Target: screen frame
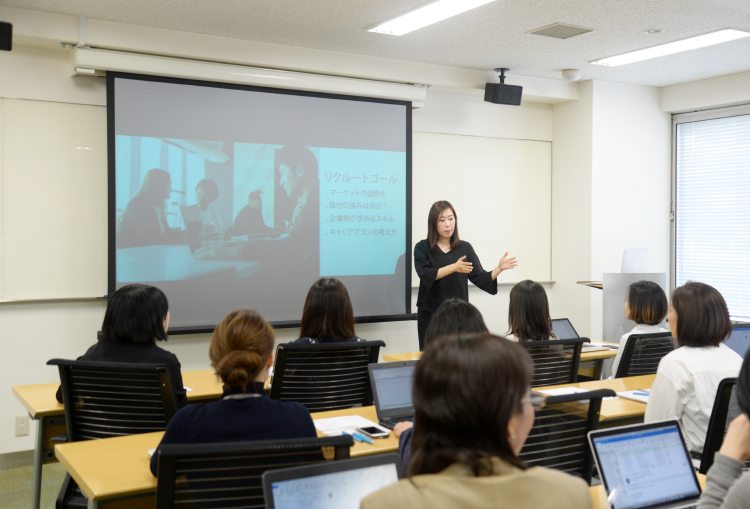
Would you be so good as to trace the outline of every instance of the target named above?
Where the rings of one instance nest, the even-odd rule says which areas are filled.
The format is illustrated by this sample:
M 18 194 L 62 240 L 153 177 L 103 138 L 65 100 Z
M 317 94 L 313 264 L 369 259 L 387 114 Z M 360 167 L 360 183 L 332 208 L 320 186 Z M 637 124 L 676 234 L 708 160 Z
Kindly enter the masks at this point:
M 116 188 L 115 79 L 124 79 L 237 90 L 330 99 L 388 104 L 403 106 L 405 110 L 406 152 L 406 190 L 405 275 L 404 299 L 406 313 L 391 315 L 373 315 L 355 316 L 356 324 L 416 320 L 418 315 L 411 311 L 412 290 L 411 286 L 413 258 L 412 244 L 412 102 L 365 97 L 236 84 L 108 71 L 106 75 L 107 118 L 108 226 L 108 255 L 107 296 L 108 300 L 116 292 Z M 212 333 L 218 323 L 204 325 L 175 327 L 169 329 L 168 334 L 173 335 Z M 269 322 L 274 328 L 294 328 L 300 326 L 301 316 L 299 320 Z
M 639 431 L 647 431 L 651 429 L 668 427 L 673 425 L 676 426 L 685 454 L 690 461 L 691 459 L 680 424 L 677 420 L 666 420 L 649 423 L 644 423 L 592 431 L 588 432 L 588 437 L 589 445 L 591 450 L 607 496 L 609 496 L 610 491 L 607 478 L 601 468 L 601 462 L 599 456 L 599 452 L 594 443 L 594 439 Z M 693 499 L 697 500 L 701 496 L 702 490 L 691 461 L 690 469 L 694 483 L 698 490 L 697 495 L 692 495 L 677 499 L 668 502 L 647 506 L 651 509 L 667 508 L 678 506 Z

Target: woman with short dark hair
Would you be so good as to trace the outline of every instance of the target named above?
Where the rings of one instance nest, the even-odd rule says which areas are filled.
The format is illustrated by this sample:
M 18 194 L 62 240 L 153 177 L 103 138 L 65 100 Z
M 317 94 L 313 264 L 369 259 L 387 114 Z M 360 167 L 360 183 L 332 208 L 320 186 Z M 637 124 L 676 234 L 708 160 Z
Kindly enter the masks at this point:
M 140 284 L 125 285 L 115 292 L 109 299 L 102 326 L 102 338 L 76 360 L 111 362 L 163 364 L 168 366 L 179 408 L 187 403 L 186 393 L 182 381 L 180 364 L 175 355 L 157 346 L 155 342 L 168 340 L 167 332 L 170 319 L 167 296 L 159 289 L 152 286 Z M 57 400 L 62 403 L 62 394 L 60 388 L 57 393 Z
M 502 497 L 502 507 L 510 509 L 532 507 L 554 507 L 558 509 L 584 509 L 593 506 L 586 482 L 562 472 L 541 467 L 527 467 L 518 457 L 534 422 L 534 405 L 543 403 L 543 397 L 531 394 L 529 386 L 533 371 L 532 361 L 524 348 L 501 337 L 484 333 L 442 337 L 429 344 L 415 370 L 413 392 L 415 415 L 413 454 L 406 472 L 407 478 L 366 497 L 361 504 L 362 509 L 389 509 L 395 507 L 452 509 L 498 507 L 498 497 Z
M 443 302 L 437 309 L 434 314 L 425 334 L 424 341 L 426 345 L 438 337 L 445 335 L 454 335 L 460 333 L 475 333 L 488 331 L 480 311 L 475 306 L 468 302 L 457 298 L 452 298 Z
M 300 337 L 293 343 L 302 344 L 308 344 L 342 342 L 361 342 L 366 341 L 355 334 L 355 322 L 352 304 L 347 289 L 337 278 L 321 278 L 313 284 L 309 291 L 304 305 L 300 328 Z
M 707 474 L 705 490 L 701 496 L 698 505 L 698 509 L 742 509 L 746 508 L 750 499 L 750 472 L 742 473 L 746 463 L 750 458 L 750 356 L 746 356 L 738 377 L 735 392 L 739 408 L 742 413 L 730 423 L 719 452 L 715 455 L 713 463 Z
M 732 331 L 728 309 L 724 299 L 716 289 L 703 283 L 689 282 L 674 291 L 668 320 L 672 335 L 680 346 L 661 359 L 651 391 L 644 418 L 645 423 L 671 419 L 678 420 L 690 451 L 702 454 L 708 425 L 719 383 L 724 379 L 738 376 L 743 358 L 723 343 Z
M 551 320 L 547 295 L 541 284 L 530 280 L 525 280 L 518 283 L 512 288 L 510 295 L 508 320 L 509 330 L 505 337 L 514 341 L 540 341 L 552 339 L 559 339 L 552 331 Z
M 667 315 L 669 307 L 666 295 L 659 285 L 650 281 L 639 281 L 632 283 L 629 287 L 624 306 L 625 318 L 633 321 L 637 324 L 631 331 L 623 335 L 620 340 L 620 346 L 612 367 L 612 379 L 617 372 L 628 338 L 634 334 L 648 334 L 665 333 L 670 331 L 657 326 Z

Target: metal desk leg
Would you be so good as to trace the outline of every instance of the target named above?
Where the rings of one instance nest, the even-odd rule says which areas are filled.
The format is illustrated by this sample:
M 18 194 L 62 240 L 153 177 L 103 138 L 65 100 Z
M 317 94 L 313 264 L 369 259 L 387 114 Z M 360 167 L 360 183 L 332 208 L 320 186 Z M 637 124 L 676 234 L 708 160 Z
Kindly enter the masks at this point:
M 100 509 L 101 505 L 101 502 L 98 500 L 95 501 L 89 500 L 87 505 L 88 509 Z
M 600 380 L 602 375 L 602 370 L 604 362 L 603 358 L 595 361 L 594 373 L 593 378 L 595 380 Z
M 32 509 L 40 509 L 42 474 L 42 469 L 44 461 L 43 454 L 46 418 L 43 417 L 38 419 L 36 444 L 34 452 L 33 478 L 32 491 Z

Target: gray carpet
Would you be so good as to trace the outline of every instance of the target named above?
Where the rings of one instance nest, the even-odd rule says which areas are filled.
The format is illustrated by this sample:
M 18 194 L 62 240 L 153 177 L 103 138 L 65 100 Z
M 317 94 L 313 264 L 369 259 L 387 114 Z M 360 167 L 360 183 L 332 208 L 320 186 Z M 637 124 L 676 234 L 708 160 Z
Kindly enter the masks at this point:
M 0 509 L 29 509 L 31 505 L 33 472 L 31 466 L 0 471 Z M 55 501 L 66 472 L 63 466 L 57 462 L 43 466 L 41 509 L 54 509 Z

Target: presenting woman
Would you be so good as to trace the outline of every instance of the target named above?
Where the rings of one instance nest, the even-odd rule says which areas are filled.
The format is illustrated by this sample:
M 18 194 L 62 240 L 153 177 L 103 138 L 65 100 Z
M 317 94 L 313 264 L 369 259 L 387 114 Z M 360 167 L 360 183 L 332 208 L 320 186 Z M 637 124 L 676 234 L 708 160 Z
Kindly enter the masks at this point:
M 468 301 L 468 283 L 469 279 L 476 286 L 493 295 L 497 293 L 497 276 L 503 271 L 517 267 L 516 258 L 507 258 L 508 252 L 504 255 L 497 266 L 491 271 L 485 271 L 471 245 L 465 241 L 461 241 L 459 237 L 456 213 L 452 205 L 446 201 L 438 201 L 431 206 L 428 218 L 428 238 L 417 243 L 414 252 L 415 269 L 420 279 L 420 284 L 417 303 L 418 313 L 418 330 L 420 351 L 424 349 L 424 336 L 433 314 L 441 303 L 450 298 L 457 298 Z

